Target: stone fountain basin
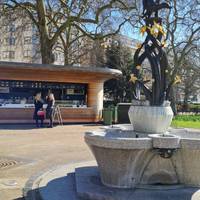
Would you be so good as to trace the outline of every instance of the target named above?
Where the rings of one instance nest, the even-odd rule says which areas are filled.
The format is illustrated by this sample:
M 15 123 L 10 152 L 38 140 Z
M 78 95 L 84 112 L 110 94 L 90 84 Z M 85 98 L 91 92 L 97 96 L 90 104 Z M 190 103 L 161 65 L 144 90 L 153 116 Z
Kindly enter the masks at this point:
M 153 148 L 168 149 L 175 149 L 180 148 L 180 136 L 174 135 L 168 133 L 166 134 L 151 134 L 147 136 L 151 138 L 152 138 L 152 142 Z
M 100 131 L 88 132 L 85 135 L 85 140 L 92 151 L 97 161 L 100 173 L 102 183 L 107 186 L 118 188 L 131 188 L 140 187 L 141 185 L 164 184 L 182 184 L 192 186 L 200 186 L 200 131 L 196 131 L 184 129 L 173 129 L 169 130 L 170 137 L 150 136 L 149 137 L 139 134 L 139 138 L 135 137 L 136 133 L 129 127 L 125 129 L 119 127 L 109 128 Z M 176 150 L 170 158 L 163 158 L 154 150 L 158 148 L 168 149 L 172 148 Z M 159 139 L 158 144 L 154 141 Z
M 150 138 L 135 138 L 133 133 L 125 132 L 117 130 L 114 132 L 110 130 L 109 130 L 105 132 L 101 131 L 87 132 L 85 135 L 85 139 L 86 143 L 90 145 L 94 145 L 98 147 L 114 149 L 126 149 L 124 150 L 131 149 L 151 149 L 152 147 L 152 139 Z

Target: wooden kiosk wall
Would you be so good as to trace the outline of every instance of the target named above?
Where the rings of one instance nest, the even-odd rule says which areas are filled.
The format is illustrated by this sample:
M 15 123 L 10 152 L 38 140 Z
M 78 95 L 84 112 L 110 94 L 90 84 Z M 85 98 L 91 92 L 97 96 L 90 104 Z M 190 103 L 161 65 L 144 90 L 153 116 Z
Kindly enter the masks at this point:
M 0 80 L 17 80 L 28 81 L 26 80 L 35 81 L 60 82 L 65 83 L 84 83 L 88 85 L 87 92 L 87 108 L 61 108 L 61 112 L 62 116 L 64 122 L 96 122 L 100 121 L 102 116 L 103 102 L 103 86 L 105 81 L 111 78 L 116 77 L 121 75 L 121 71 L 108 69 L 91 67 L 76 67 L 48 65 L 34 64 L 14 63 L 10 63 L 4 62 L 0 64 Z M 33 108 L 0 108 L 0 123 L 33 123 Z

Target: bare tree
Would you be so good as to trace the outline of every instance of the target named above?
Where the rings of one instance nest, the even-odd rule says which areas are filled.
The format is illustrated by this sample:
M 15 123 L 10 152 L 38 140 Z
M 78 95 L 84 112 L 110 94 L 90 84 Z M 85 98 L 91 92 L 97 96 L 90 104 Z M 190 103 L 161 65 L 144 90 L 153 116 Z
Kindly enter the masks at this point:
M 106 54 L 106 65 L 111 68 L 117 69 L 121 71 L 122 71 L 122 77 L 116 80 L 117 79 L 112 79 L 106 82 L 105 85 L 105 95 L 108 99 L 112 99 L 115 104 L 116 104 L 120 102 L 130 102 L 133 98 L 133 86 L 129 80 L 130 80 L 131 69 L 131 65 L 133 61 L 133 53 L 132 49 L 127 46 L 121 41 L 117 38 L 113 37 L 110 46 L 107 47 Z
M 164 13 L 166 16 L 166 27 L 167 31 L 166 36 L 167 46 L 168 44 L 167 51 L 169 58 L 170 56 L 169 74 L 168 78 L 172 86 L 178 73 L 181 75 L 182 69 L 185 59 L 193 50 L 197 49 L 200 38 L 200 22 L 199 17 L 200 9 L 198 5 L 198 1 L 196 0 L 192 1 L 188 0 L 179 1 L 181 0 L 172 0 L 171 3 L 172 9 L 168 14 Z
M 184 99 L 184 102 L 183 102 L 186 108 L 188 105 L 188 103 L 191 97 L 195 97 L 196 96 L 198 91 L 200 88 L 200 60 L 199 49 L 191 51 L 185 58 L 184 58 L 181 71 L 182 82 L 179 86 L 179 92 L 183 94 Z
M 80 34 L 76 37 L 79 39 L 83 36 L 87 36 L 96 39 L 101 35 L 99 31 L 101 26 L 107 22 L 108 17 L 112 16 L 113 12 L 121 11 L 117 13 L 119 15 L 123 13 L 123 17 L 124 16 L 116 26 L 114 32 L 118 32 L 124 23 L 130 19 L 128 13 L 135 5 L 127 6 L 126 1 L 120 0 L 108 0 L 110 1 L 102 0 L 97 1 L 85 0 L 76 0 L 72 1 L 56 0 L 9 0 L 3 3 L 5 10 L 10 11 L 10 9 L 17 9 L 24 10 L 29 17 L 36 26 L 39 33 L 41 53 L 42 59 L 42 63 L 53 63 L 53 49 L 55 45 L 58 41 L 59 38 L 63 45 L 64 50 L 66 59 L 65 62 L 68 63 L 68 50 L 70 45 L 72 45 L 75 40 L 72 36 L 73 31 L 76 29 Z M 107 32 L 106 35 L 113 34 L 113 32 Z

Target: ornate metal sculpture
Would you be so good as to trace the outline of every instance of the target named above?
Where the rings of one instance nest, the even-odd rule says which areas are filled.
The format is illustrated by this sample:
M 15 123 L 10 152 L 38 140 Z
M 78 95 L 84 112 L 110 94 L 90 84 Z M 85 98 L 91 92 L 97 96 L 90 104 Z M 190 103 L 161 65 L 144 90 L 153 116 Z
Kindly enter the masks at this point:
M 155 3 L 154 0 L 143 0 L 143 17 L 146 17 L 147 15 L 148 19 L 154 11 L 155 13 L 159 11 L 160 9 L 167 8 L 169 9 L 171 7 L 166 3 L 162 3 L 160 4 L 159 0 L 157 0 Z
M 147 33 L 146 39 L 138 48 L 135 53 L 134 58 L 134 62 L 133 73 L 131 79 L 135 84 L 135 98 L 138 99 L 140 98 L 140 90 L 144 90 L 143 91 L 147 99 L 150 103 L 150 105 L 156 105 L 158 106 L 163 104 L 164 100 L 168 99 L 169 93 L 172 84 L 167 84 L 166 78 L 167 74 L 168 62 L 166 54 L 164 50 L 164 43 L 163 36 L 165 35 L 164 31 L 162 27 L 162 19 L 158 15 L 160 10 L 165 8 L 166 9 L 170 9 L 170 6 L 166 3 L 162 3 L 158 0 L 155 1 L 151 0 L 143 0 L 143 19 L 145 24 L 140 30 L 142 34 Z M 148 59 L 149 63 L 150 63 L 152 75 L 152 79 L 148 80 L 142 77 L 141 66 L 145 59 Z M 145 86 L 151 81 L 152 83 L 152 88 Z

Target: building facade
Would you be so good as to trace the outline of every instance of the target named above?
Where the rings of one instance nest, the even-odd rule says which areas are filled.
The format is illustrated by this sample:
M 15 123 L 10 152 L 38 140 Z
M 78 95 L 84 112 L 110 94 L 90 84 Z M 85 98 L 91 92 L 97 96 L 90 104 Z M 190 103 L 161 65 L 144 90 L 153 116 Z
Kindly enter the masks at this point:
M 22 11 L 15 11 L 15 12 L 0 16 L 0 36 L 1 34 L 0 43 L 0 61 L 18 62 L 31 63 L 41 63 L 40 44 L 39 37 L 37 29 L 28 16 Z M 54 60 L 54 64 L 63 65 L 66 61 L 66 57 L 69 57 L 69 64 L 80 65 L 93 65 L 100 66 L 105 63 L 105 50 L 113 41 L 120 42 L 127 47 L 128 47 L 134 52 L 137 41 L 120 34 L 112 36 L 99 41 L 98 40 L 94 41 L 90 38 L 85 36 L 77 40 L 67 49 L 68 55 L 66 56 L 64 47 L 61 39 L 58 39 L 57 43 L 53 47 Z M 71 39 L 72 41 L 81 34 L 74 29 Z
M 18 62 L 31 63 L 41 63 L 40 45 L 38 33 L 37 29 L 28 16 L 22 11 L 16 11 L 12 13 L 9 13 L 9 15 L 1 15 L 0 18 L 0 36 L 1 34 L 0 43 L 0 61 Z M 55 50 L 55 64 L 62 64 L 64 63 L 64 59 L 63 54 L 58 51 L 57 53 Z

